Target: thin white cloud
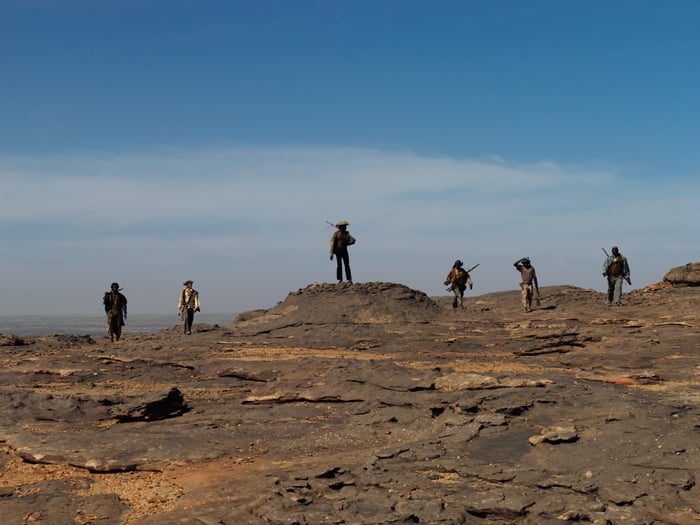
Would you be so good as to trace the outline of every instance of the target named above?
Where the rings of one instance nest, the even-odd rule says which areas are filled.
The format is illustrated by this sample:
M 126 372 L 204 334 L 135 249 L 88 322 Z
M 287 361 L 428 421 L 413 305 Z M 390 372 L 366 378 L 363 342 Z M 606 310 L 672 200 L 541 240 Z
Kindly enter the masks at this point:
M 446 158 L 423 158 L 409 152 L 388 152 L 353 149 L 246 149 L 182 152 L 160 151 L 147 155 L 107 155 L 63 156 L 32 161 L 0 158 L 0 176 L 6 196 L 6 204 L 0 211 L 0 220 L 82 219 L 87 215 L 94 216 L 98 224 L 106 206 L 120 203 L 128 208 L 128 216 L 120 219 L 136 221 L 179 216 L 191 206 L 217 216 L 222 213 L 235 215 L 237 210 L 256 216 L 268 211 L 266 204 L 274 204 L 276 209 L 304 212 L 308 205 L 323 199 L 338 201 L 356 201 L 360 199 L 373 203 L 387 199 L 448 200 L 451 194 L 499 196 L 546 189 L 566 188 L 594 180 L 605 185 L 611 174 L 588 173 L 581 175 L 550 163 L 522 166 Z

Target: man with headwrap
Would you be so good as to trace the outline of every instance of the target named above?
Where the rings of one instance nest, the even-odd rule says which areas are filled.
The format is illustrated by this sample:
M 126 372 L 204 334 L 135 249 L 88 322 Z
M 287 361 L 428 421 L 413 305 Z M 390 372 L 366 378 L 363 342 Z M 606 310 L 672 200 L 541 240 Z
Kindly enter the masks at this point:
M 470 290 L 473 288 L 473 282 L 468 272 L 463 267 L 463 262 L 460 260 L 456 260 L 451 270 L 444 281 L 444 285 L 450 285 L 455 297 L 453 301 L 453 308 L 464 308 L 463 299 L 465 290 L 468 285 Z
M 627 281 L 631 286 L 630 271 L 629 266 L 626 258 L 619 251 L 618 246 L 612 246 L 612 254 L 607 256 L 602 268 L 603 272 L 603 276 L 607 278 L 608 284 L 608 292 L 607 305 L 611 306 L 614 300 L 615 305 L 621 306 L 621 300 L 623 280 Z

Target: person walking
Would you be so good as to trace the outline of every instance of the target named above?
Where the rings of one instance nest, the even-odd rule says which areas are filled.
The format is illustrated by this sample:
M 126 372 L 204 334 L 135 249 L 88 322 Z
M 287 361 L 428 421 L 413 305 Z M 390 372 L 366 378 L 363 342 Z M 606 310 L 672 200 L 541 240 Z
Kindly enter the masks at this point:
M 330 260 L 332 261 L 335 255 L 337 264 L 336 277 L 339 285 L 343 280 L 343 265 L 345 270 L 345 276 L 348 283 L 353 284 L 349 260 L 348 246 L 355 244 L 356 240 L 347 230 L 348 221 L 340 221 L 335 225 L 337 229 L 333 234 L 330 240 Z
M 621 306 L 621 300 L 623 281 L 624 279 L 631 286 L 630 271 L 627 259 L 619 251 L 618 246 L 613 246 L 611 250 L 613 254 L 607 256 L 603 265 L 603 276 L 607 278 L 608 284 L 608 290 L 607 305 L 610 306 L 614 303 L 617 306 Z
M 538 307 L 540 303 L 540 298 L 537 278 L 535 268 L 532 266 L 529 258 L 525 257 L 513 263 L 516 270 L 520 272 L 521 276 L 520 286 L 522 295 L 522 303 L 525 311 L 530 312 L 532 308 L 533 288 L 536 293 L 536 303 Z
M 193 280 L 188 280 L 183 283 L 184 287 L 180 294 L 178 305 L 178 315 L 183 319 L 184 333 L 186 335 L 191 335 L 192 331 L 192 326 L 195 312 L 200 312 L 200 306 L 199 293 L 193 289 Z
M 125 324 L 127 317 L 127 298 L 122 294 L 118 282 L 111 283 L 110 291 L 105 292 L 103 298 L 103 303 L 107 319 L 107 334 L 110 338 L 110 342 L 119 341 L 122 333 L 122 328 Z
M 450 285 L 455 297 L 453 301 L 453 308 L 464 308 L 463 299 L 467 285 L 471 291 L 473 286 L 473 282 L 468 272 L 463 267 L 463 263 L 461 260 L 457 260 L 448 274 L 444 283 L 445 286 Z

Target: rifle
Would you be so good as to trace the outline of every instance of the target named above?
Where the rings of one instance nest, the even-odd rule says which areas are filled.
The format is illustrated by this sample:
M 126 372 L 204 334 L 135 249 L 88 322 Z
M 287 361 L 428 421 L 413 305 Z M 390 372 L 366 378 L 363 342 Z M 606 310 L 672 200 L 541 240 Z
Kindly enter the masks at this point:
M 604 253 L 606 256 L 607 259 L 609 256 L 608 252 L 604 249 L 606 248 L 601 248 Z M 607 277 L 607 273 L 603 273 L 603 276 L 606 277 Z

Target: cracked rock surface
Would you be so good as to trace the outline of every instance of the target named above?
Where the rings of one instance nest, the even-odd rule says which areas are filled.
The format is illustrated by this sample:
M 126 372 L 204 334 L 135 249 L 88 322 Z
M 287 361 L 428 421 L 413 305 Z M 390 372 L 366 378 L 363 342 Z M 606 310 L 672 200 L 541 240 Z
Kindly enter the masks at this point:
M 273 308 L 241 314 L 227 327 L 196 325 L 192 336 L 182 336 L 178 327 L 153 334 L 128 335 L 117 344 L 82 336 L 0 337 L 0 510 L 4 523 L 97 524 L 538 524 L 577 522 L 624 524 L 700 524 L 700 496 L 696 481 L 700 473 L 700 287 L 661 288 L 625 294 L 622 307 L 606 307 L 604 294 L 568 286 L 542 287 L 542 305 L 529 313 L 522 312 L 519 290 L 465 298 L 465 309 L 452 309 L 450 296 L 435 298 L 393 283 L 358 283 L 349 287 L 318 283 L 292 293 Z

